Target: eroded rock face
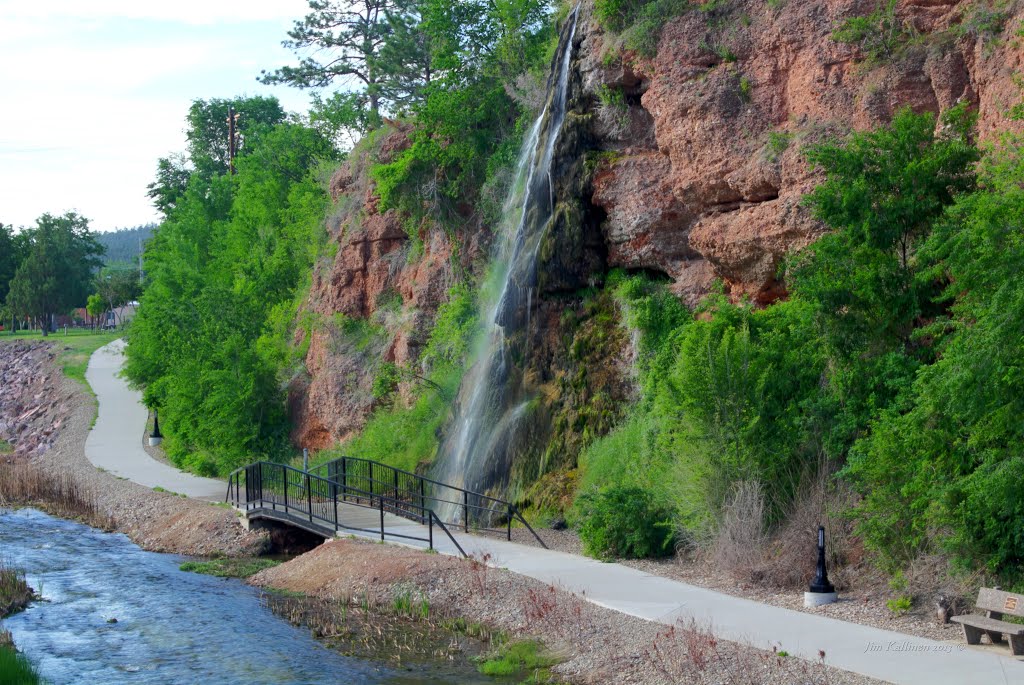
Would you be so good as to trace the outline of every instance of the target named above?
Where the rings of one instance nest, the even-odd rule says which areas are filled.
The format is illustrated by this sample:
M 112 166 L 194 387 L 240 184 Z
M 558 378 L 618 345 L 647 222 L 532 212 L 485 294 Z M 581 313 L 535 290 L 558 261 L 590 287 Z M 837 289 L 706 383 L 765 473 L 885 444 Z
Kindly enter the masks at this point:
M 665 25 L 656 56 L 648 61 L 631 54 L 620 60 L 605 59 L 611 40 L 590 20 L 579 66 L 596 103 L 603 88 L 621 91 L 628 108 L 612 126 L 606 110 L 594 126 L 599 148 L 618 153 L 605 156 L 594 179 L 593 202 L 608 214 L 603 226 L 611 266 L 660 270 L 674 279 L 676 292 L 692 303 L 707 293 L 713 278 L 722 279 L 735 299 L 745 294 L 764 304 L 785 293 L 776 275 L 782 256 L 813 241 L 823 230 L 799 201 L 820 179 L 801 156 L 801 147 L 830 135 L 886 124 L 900 107 L 939 113 L 963 100 L 978 109 L 980 138 L 989 140 L 998 132 L 1021 127 L 1007 120 L 1004 112 L 1022 96 L 1012 77 L 1021 64 L 1022 48 L 1007 37 L 1022 15 L 1008 17 L 1002 34 L 994 39 L 946 29 L 959 23 L 973 5 L 949 0 L 911 0 L 899 4 L 896 15 L 923 36 L 917 43 L 881 65 L 866 67 L 854 47 L 834 42 L 832 32 L 843 19 L 872 11 L 865 3 L 823 1 L 788 3 L 776 10 L 757 0 L 733 3 L 718 15 L 692 10 Z M 637 132 L 638 122 L 650 121 L 650 132 Z
M 361 430 L 374 404 L 372 389 L 374 377 L 382 361 L 403 365 L 415 361 L 428 336 L 438 305 L 443 302 L 453 281 L 451 240 L 443 230 L 423 225 L 414 241 L 400 215 L 393 210 L 381 212 L 366 171 L 370 160 L 386 161 L 408 146 L 407 128 L 397 126 L 381 140 L 378 149 L 357 154 L 334 174 L 329 187 L 337 208 L 329 239 L 338 246 L 333 259 L 316 265 L 306 310 L 314 316 L 309 332 L 297 332 L 296 345 L 309 335 L 304 374 L 292 381 L 288 400 L 293 421 L 292 441 L 298 446 L 320 450 Z M 346 321 L 366 322 L 356 333 L 346 330 Z M 412 249 L 423 251 L 410 260 Z

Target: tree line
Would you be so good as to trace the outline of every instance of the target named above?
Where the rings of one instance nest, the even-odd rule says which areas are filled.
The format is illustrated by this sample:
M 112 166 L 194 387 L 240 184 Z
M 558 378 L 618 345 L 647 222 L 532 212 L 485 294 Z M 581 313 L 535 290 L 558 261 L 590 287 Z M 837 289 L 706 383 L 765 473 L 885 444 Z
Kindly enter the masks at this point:
M 16 232 L 12 225 L 0 225 L 0 321 L 12 331 L 27 328 L 38 328 L 44 336 L 55 329 L 58 316 L 70 318 L 74 309 L 87 307 L 94 296 L 105 304 L 101 307 L 94 305 L 89 309 L 89 315 L 96 316 L 117 308 L 137 297 L 141 289 L 138 271 L 129 265 L 104 265 L 102 258 L 105 251 L 96 234 L 91 230 L 87 219 L 73 211 L 57 216 L 47 213 L 39 217 L 34 225 Z

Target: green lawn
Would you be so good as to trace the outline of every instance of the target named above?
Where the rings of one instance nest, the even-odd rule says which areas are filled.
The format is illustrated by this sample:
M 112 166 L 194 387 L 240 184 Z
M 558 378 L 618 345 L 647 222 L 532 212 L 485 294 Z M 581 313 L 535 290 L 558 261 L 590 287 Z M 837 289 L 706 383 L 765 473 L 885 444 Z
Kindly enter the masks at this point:
M 53 343 L 60 352 L 59 360 L 65 375 L 80 382 L 88 389 L 88 385 L 85 381 L 85 373 L 89 358 L 96 349 L 118 338 L 122 333 L 117 332 L 82 330 L 69 330 L 66 336 L 63 331 L 51 334 L 45 338 L 38 332 L 19 332 L 13 334 L 9 332 L 0 332 L 0 344 L 10 341 L 23 340 L 46 340 Z

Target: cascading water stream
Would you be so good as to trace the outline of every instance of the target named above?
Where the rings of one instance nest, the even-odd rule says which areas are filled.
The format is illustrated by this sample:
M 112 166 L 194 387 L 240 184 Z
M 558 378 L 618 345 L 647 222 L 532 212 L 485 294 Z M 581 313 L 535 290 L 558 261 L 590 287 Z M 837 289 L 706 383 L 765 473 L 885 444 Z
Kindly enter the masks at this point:
M 478 346 L 475 363 L 463 381 L 453 427 L 440 447 L 434 473 L 438 480 L 478 491 L 505 480 L 509 470 L 512 445 L 523 421 L 529 416 L 527 410 L 532 398 L 521 388 L 521 357 L 528 352 L 523 344 L 516 350 L 528 331 L 537 280 L 537 256 L 543 238 L 554 215 L 556 206 L 552 159 L 566 114 L 573 47 L 579 10 L 577 5 L 564 27 L 549 79 L 545 105 L 522 145 L 512 186 L 503 206 L 502 240 L 495 261 L 500 289 L 484 310 L 485 338 Z M 439 512 L 445 520 L 457 520 L 460 514 L 456 505 L 450 503 Z

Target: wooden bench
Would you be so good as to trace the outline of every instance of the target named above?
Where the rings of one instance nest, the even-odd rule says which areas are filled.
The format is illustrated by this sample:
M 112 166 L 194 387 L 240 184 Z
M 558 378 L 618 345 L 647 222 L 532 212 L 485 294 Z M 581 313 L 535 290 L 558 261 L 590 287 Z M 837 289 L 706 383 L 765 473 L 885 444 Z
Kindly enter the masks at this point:
M 1003 634 L 1007 635 L 1013 655 L 1024 655 L 1024 624 L 1010 623 L 1000 620 L 1006 614 L 1024 618 L 1024 595 L 1007 593 L 996 589 L 981 588 L 976 604 L 977 608 L 986 612 L 985 616 L 971 614 L 952 617 L 952 621 L 962 624 L 965 639 L 968 645 L 979 644 L 983 632 L 989 636 L 993 644 L 1001 643 Z

